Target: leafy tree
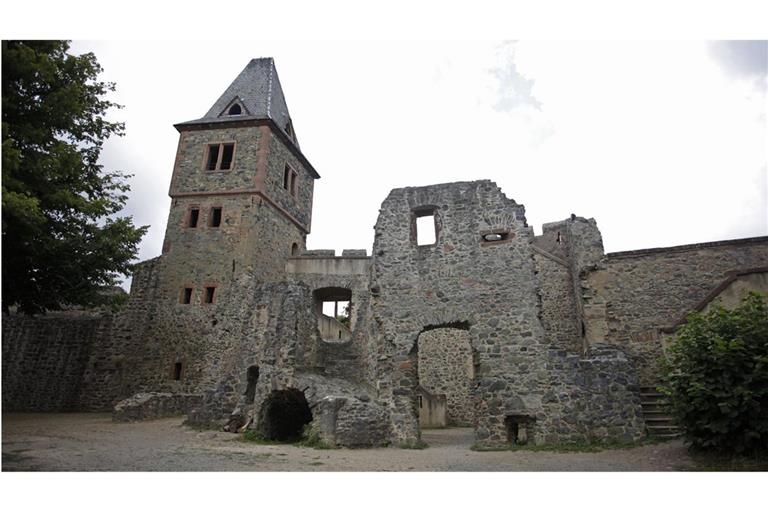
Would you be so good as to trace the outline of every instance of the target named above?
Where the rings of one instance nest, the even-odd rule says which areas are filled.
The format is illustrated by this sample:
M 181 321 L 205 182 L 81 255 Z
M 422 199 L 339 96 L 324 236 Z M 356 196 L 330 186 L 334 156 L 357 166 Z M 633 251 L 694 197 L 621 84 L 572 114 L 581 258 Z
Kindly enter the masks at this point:
M 93 54 L 70 55 L 68 41 L 2 41 L 2 303 L 4 311 L 15 305 L 22 311 L 30 313 L 59 309 L 67 305 L 89 306 L 103 302 L 101 291 L 116 284 L 119 275 L 129 272 L 140 241 L 148 227 L 134 227 L 131 217 L 117 217 L 127 198 L 127 175 L 117 172 L 106 172 L 98 162 L 103 143 L 111 135 L 123 135 L 124 123 L 106 121 L 107 109 L 120 106 L 103 98 L 106 93 L 114 90 L 114 84 L 97 81 L 101 68 Z
M 664 390 L 669 397 L 673 409 L 692 447 L 715 452 L 746 454 L 755 454 L 768 451 L 768 307 L 764 296 L 751 292 L 743 300 L 740 306 L 733 310 L 726 310 L 717 303 L 706 314 L 692 314 L 685 325 L 680 329 L 670 348 L 668 380 Z

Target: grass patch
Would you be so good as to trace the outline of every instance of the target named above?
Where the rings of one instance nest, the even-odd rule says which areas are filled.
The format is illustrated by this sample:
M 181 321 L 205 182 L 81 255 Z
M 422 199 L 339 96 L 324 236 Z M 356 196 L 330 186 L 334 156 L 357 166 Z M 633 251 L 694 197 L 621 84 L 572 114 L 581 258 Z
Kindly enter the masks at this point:
M 240 441 L 245 442 L 263 445 L 275 445 L 290 444 L 284 442 L 273 440 L 266 439 L 261 436 L 261 434 L 254 430 L 246 430 L 239 438 Z
M 324 450 L 331 449 L 335 449 L 336 447 L 330 445 L 321 439 L 321 437 L 318 432 L 309 425 L 306 425 L 303 430 L 302 439 L 295 443 L 296 446 Z
M 422 450 L 428 448 L 429 446 L 427 443 L 420 439 L 416 441 L 411 441 L 406 443 L 402 443 L 398 445 L 399 448 L 404 449 Z
M 330 445 L 323 441 L 318 433 L 308 425 L 306 425 L 300 439 L 296 441 L 281 441 L 265 439 L 260 433 L 254 430 L 246 430 L 241 436 L 237 438 L 238 441 L 263 445 L 291 445 L 304 448 L 310 448 L 323 450 L 332 449 L 336 449 L 336 447 Z

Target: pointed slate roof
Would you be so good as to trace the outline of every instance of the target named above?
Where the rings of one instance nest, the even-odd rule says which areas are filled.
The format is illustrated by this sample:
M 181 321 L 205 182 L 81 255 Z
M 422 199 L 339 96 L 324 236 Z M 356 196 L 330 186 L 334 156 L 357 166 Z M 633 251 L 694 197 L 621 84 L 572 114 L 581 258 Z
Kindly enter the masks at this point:
M 293 128 L 285 99 L 275 67 L 273 57 L 252 59 L 202 118 L 177 124 L 180 126 L 192 124 L 224 122 L 236 120 L 270 119 L 293 140 L 298 148 L 299 144 Z M 236 116 L 227 115 L 229 109 L 234 102 L 238 102 L 243 110 L 241 114 Z

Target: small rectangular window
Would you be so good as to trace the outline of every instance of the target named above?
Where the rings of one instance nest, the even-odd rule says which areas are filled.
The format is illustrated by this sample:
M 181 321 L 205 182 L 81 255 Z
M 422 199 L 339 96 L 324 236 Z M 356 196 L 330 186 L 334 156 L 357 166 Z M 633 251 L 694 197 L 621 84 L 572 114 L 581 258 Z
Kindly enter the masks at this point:
M 291 195 L 296 196 L 297 194 L 297 185 L 296 187 L 297 179 L 297 173 L 293 171 L 291 173 L 290 187 L 290 191 Z
M 283 189 L 288 190 L 289 188 L 289 183 L 290 179 L 291 171 L 290 167 L 286 164 L 284 168 L 283 185 Z
M 219 156 L 219 148 L 220 148 L 219 144 L 208 145 L 208 157 L 206 167 L 207 170 L 216 170 L 217 168 Z
M 205 287 L 204 303 L 208 304 L 212 304 L 214 301 L 215 287 Z
M 181 380 L 181 378 L 183 370 L 183 364 L 180 362 L 176 362 L 174 366 L 173 378 L 176 382 L 177 381 Z
M 430 214 L 416 218 L 416 223 L 417 245 L 421 246 L 428 245 L 432 245 L 436 243 L 436 231 L 434 214 Z
M 220 168 L 222 170 L 228 170 L 231 168 L 234 154 L 234 144 L 230 143 L 231 144 L 223 144 L 223 150 Z
M 209 227 L 220 227 L 222 218 L 222 207 L 212 207 L 209 218 Z
M 191 228 L 196 228 L 198 224 L 199 218 L 199 209 L 197 208 L 192 208 L 189 210 L 188 227 Z
M 191 302 L 193 290 L 192 288 L 184 288 L 182 291 L 181 303 L 184 304 L 190 304 Z

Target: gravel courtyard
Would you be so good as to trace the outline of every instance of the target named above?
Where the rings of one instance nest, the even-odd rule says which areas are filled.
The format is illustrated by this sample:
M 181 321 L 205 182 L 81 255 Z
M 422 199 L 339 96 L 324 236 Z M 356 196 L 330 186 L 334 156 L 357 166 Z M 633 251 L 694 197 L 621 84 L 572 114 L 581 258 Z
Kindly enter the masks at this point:
M 2 471 L 669 471 L 695 469 L 695 465 L 680 440 L 628 449 L 610 450 L 594 453 L 562 453 L 521 451 L 477 452 L 470 450 L 473 440 L 471 429 L 426 430 L 422 435 L 429 447 L 420 451 L 396 448 L 319 450 L 288 445 L 262 445 L 241 441 L 238 435 L 221 432 L 202 432 L 183 426 L 181 417 L 130 424 L 112 422 L 109 414 L 87 413 L 55 414 L 27 413 L 9 413 L 2 416 Z

